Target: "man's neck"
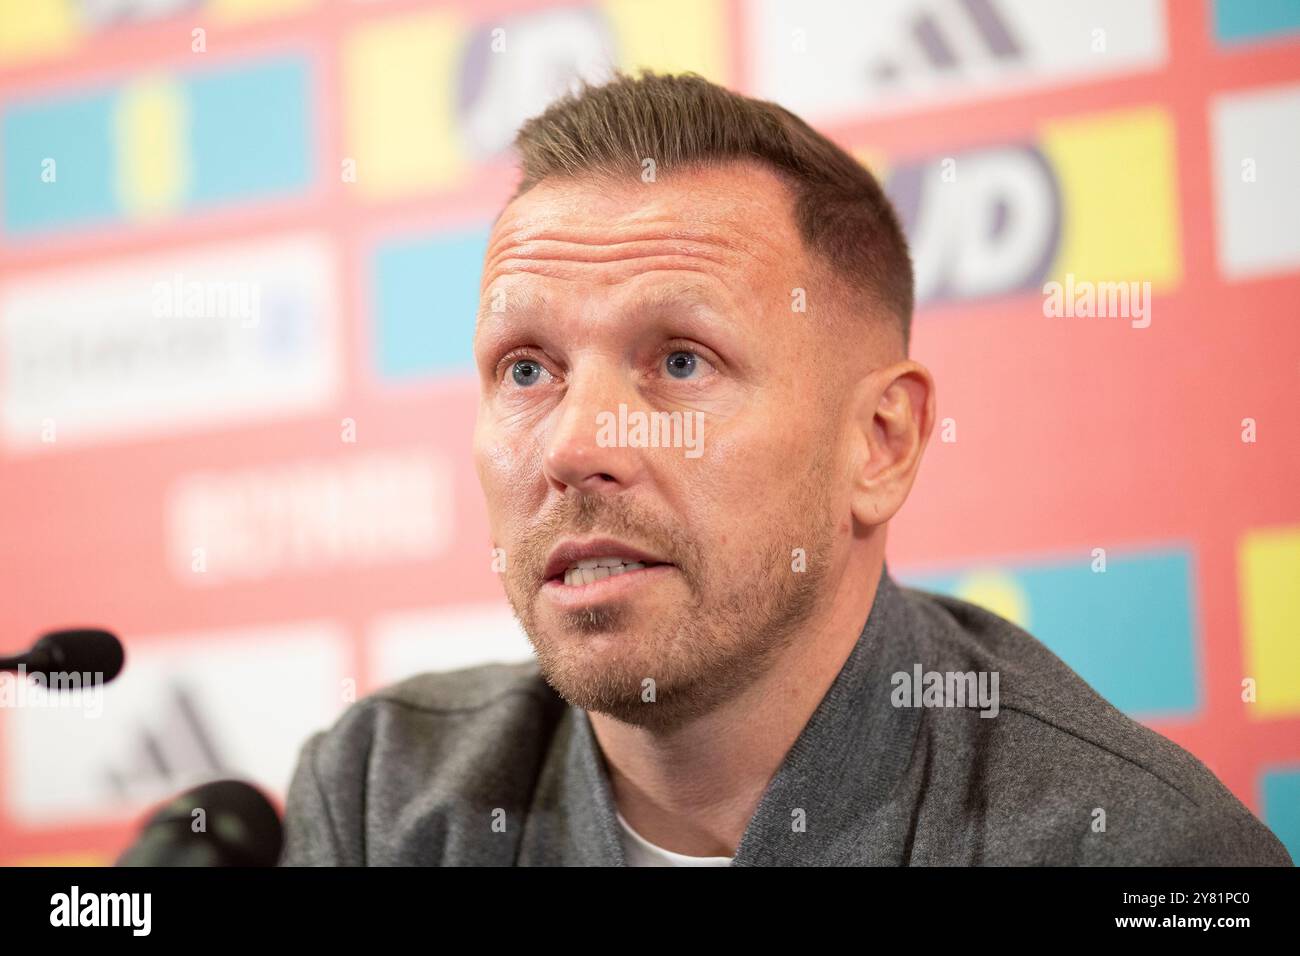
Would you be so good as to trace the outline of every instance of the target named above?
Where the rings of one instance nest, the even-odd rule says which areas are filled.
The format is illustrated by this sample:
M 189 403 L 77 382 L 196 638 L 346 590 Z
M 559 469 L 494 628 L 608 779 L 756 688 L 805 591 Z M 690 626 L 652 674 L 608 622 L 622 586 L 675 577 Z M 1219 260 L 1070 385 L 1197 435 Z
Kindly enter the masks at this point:
M 847 565 L 833 596 L 774 659 L 762 676 L 740 693 L 684 727 L 666 731 L 654 731 L 624 723 L 601 713 L 588 713 L 605 760 L 615 803 L 630 826 L 646 839 L 670 851 L 697 856 L 732 856 L 767 786 L 843 666 L 858 639 L 874 600 L 883 560 L 880 556 Z

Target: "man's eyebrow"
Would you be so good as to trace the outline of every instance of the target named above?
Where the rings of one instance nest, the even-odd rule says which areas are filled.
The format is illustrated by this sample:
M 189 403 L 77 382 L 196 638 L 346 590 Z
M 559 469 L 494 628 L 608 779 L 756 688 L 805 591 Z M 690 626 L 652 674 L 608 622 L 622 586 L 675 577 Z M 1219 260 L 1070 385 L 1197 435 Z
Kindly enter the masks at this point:
M 497 314 L 505 316 L 522 315 L 532 312 L 542 312 L 549 306 L 549 300 L 544 293 L 526 286 L 502 290 L 499 297 L 494 289 L 488 288 L 481 300 L 476 320 L 480 322 L 491 315 Z
M 671 307 L 702 305 L 726 319 L 725 303 L 707 287 L 697 282 L 676 282 L 652 287 L 641 293 L 625 306 L 626 313 L 634 316 Z M 490 287 L 484 294 L 476 319 L 481 322 L 490 315 L 498 314 L 508 317 L 522 317 L 527 315 L 544 313 L 551 303 L 543 291 L 525 286 L 505 290 L 498 298 Z M 493 309 L 495 302 L 500 302 L 499 308 Z

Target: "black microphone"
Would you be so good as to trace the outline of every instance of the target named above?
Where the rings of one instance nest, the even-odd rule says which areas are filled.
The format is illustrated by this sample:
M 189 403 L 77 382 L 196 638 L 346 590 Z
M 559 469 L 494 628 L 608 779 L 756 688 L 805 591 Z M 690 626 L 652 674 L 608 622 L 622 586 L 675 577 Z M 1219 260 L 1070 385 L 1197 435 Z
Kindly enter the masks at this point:
M 122 867 L 149 866 L 176 867 L 272 867 L 278 863 L 283 839 L 280 818 L 273 805 L 257 788 L 239 781 L 223 780 L 206 784 L 184 792 L 167 803 L 149 819 L 135 843 L 125 851 L 115 865 Z
M 0 657 L 0 670 L 16 670 L 24 666 L 28 677 L 40 675 L 47 686 L 51 686 L 50 673 L 99 674 L 102 682 L 107 683 L 119 674 L 124 664 L 124 650 L 119 640 L 112 633 L 97 629 L 70 629 L 47 633 L 40 638 L 27 653 L 13 657 Z

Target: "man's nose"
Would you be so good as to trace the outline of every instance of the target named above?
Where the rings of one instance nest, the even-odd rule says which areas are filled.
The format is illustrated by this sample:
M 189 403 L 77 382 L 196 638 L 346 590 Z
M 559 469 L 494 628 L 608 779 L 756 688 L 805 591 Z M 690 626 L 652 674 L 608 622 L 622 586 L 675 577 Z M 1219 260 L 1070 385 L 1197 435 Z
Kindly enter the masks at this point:
M 562 493 L 572 490 L 591 493 L 610 493 L 623 490 L 638 480 L 644 463 L 639 449 L 628 447 L 619 426 L 621 405 L 630 411 L 635 400 L 616 370 L 598 370 L 578 372 L 574 370 L 570 375 L 565 394 L 555 412 L 544 456 L 543 470 L 551 486 Z

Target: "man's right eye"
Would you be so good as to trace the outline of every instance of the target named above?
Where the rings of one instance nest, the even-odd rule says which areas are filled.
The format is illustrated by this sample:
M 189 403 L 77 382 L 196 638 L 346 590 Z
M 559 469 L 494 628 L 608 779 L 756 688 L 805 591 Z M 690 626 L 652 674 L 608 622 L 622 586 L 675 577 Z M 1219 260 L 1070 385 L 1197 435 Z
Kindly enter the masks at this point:
M 533 385 L 540 381 L 544 373 L 544 369 L 538 362 L 528 359 L 522 359 L 512 363 L 512 376 L 516 384 L 525 387 Z

